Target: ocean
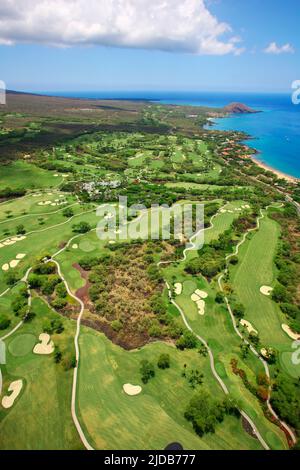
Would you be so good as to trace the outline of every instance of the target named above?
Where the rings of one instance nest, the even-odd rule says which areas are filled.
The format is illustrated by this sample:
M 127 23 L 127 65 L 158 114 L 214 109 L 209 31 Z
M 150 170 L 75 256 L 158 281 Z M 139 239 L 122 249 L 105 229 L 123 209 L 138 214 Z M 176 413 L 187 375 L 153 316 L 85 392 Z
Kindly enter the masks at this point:
M 222 107 L 232 102 L 241 102 L 253 108 L 262 112 L 258 114 L 233 115 L 229 117 L 215 120 L 214 129 L 225 130 L 237 130 L 245 132 L 253 138 L 246 142 L 259 151 L 257 158 L 266 164 L 284 173 L 300 178 L 300 106 L 293 105 L 291 99 L 291 94 L 234 93 L 201 92 L 175 92 L 141 91 L 135 92 L 125 91 L 106 92 L 58 92 L 44 93 L 59 96 L 85 98 L 121 99 L 148 100 L 165 104 Z

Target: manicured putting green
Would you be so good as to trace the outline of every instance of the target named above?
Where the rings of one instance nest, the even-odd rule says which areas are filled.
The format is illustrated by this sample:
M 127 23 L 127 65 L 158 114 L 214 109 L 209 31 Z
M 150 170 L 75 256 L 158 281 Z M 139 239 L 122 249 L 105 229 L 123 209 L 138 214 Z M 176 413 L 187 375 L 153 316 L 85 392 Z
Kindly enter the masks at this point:
M 27 333 L 29 334 L 24 334 L 16 336 L 9 344 L 8 349 L 10 353 L 11 354 L 16 357 L 21 357 L 26 355 L 30 353 L 33 349 L 33 348 L 37 341 L 36 337 L 32 334 Z
M 300 352 L 299 354 L 295 348 L 295 351 L 291 352 L 285 351 L 287 352 L 283 352 L 280 356 L 280 362 L 285 371 L 293 378 L 298 379 L 300 376 L 300 365 L 299 361 L 300 357 Z

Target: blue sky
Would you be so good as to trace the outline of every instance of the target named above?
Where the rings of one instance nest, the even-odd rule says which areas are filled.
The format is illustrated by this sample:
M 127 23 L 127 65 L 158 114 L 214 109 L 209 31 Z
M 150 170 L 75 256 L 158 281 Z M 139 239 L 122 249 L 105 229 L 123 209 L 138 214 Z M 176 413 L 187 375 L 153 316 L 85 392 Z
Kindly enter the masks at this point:
M 154 9 L 143 0 L 85 0 L 75 0 L 76 7 L 69 13 L 67 0 L 16 0 L 12 2 L 1 0 L 0 13 L 0 79 L 5 81 L 8 88 L 31 91 L 74 90 L 194 90 L 289 92 L 293 80 L 300 79 L 299 0 L 243 0 L 209 0 L 153 0 L 153 4 L 162 9 Z M 84 10 L 86 3 L 90 4 L 90 17 Z M 100 3 L 107 13 L 107 17 L 98 8 Z M 185 1 L 185 11 L 180 8 Z M 21 9 L 25 2 L 28 9 Z M 122 11 L 118 11 L 121 3 Z M 189 16 L 185 16 L 188 9 Z

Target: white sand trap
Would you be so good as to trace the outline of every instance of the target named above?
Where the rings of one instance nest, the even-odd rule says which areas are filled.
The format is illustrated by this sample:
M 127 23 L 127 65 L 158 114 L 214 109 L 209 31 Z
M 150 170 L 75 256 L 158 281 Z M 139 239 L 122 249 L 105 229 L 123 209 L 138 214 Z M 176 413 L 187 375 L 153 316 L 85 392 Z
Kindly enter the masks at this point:
M 9 263 L 10 267 L 11 268 L 15 268 L 20 262 L 20 260 L 13 260 Z
M 4 246 L 1 242 L 0 244 L 0 248 L 4 247 Z
M 41 335 L 40 333 L 39 339 L 40 343 L 36 344 L 33 351 L 35 354 L 42 355 L 48 355 L 53 353 L 54 351 L 54 345 L 53 341 L 51 341 L 50 335 L 46 333 L 42 333 Z
M 110 244 L 114 244 L 117 243 L 113 240 L 110 240 L 109 243 Z
M 59 195 L 59 198 L 64 198 L 64 195 Z
M 262 348 L 260 351 L 261 354 L 264 358 L 269 359 L 269 354 L 267 349 L 266 348 Z
M 207 298 L 208 294 L 204 291 L 197 289 L 191 296 L 191 300 L 197 304 L 198 311 L 199 315 L 203 316 L 205 313 L 205 301 L 202 299 Z
M 18 237 L 18 241 L 21 241 L 27 238 L 27 236 L 23 235 Z
M 208 296 L 207 292 L 197 289 L 195 292 L 195 294 L 199 296 L 200 298 L 205 299 L 208 297 Z
M 54 194 L 51 192 L 46 194 L 49 196 L 52 196 Z
M 255 330 L 251 323 L 249 321 L 242 319 L 241 318 L 240 323 L 241 325 L 247 328 L 247 329 L 250 335 L 252 333 L 258 334 L 257 330 Z
M 74 249 L 78 249 L 78 244 L 73 244 L 72 247 Z
M 141 393 L 142 389 L 142 387 L 140 386 L 136 386 L 128 383 L 123 385 L 123 389 L 126 394 L 130 396 L 135 396 Z
M 262 286 L 260 289 L 260 291 L 263 295 L 267 296 L 271 296 L 270 295 L 273 290 L 273 288 L 269 286 Z
M 16 242 L 17 241 L 13 240 L 10 239 L 5 241 L 2 243 L 6 246 L 9 246 L 15 244 Z
M 12 407 L 15 401 L 19 395 L 22 389 L 23 385 L 23 381 L 22 380 L 18 380 L 11 383 L 8 389 L 8 392 L 13 392 L 8 396 L 4 396 L 2 400 L 2 404 L 3 408 L 8 409 Z
M 175 294 L 178 295 L 180 295 L 182 292 L 182 284 L 180 283 L 175 283 L 174 286 L 175 290 Z
M 198 300 L 202 300 L 201 299 L 197 294 L 193 293 L 191 296 L 191 300 L 194 302 L 197 302 Z
M 59 174 L 55 174 L 52 176 L 57 177 L 59 176 Z
M 58 204 L 54 203 L 51 203 L 51 206 L 56 206 Z
M 2 266 L 2 270 L 4 271 L 8 271 L 9 269 L 9 265 L 10 264 L 6 263 Z
M 26 254 L 22 253 L 20 253 L 16 255 L 16 259 L 18 260 L 22 260 L 25 256 L 26 258 Z
M 291 339 L 296 340 L 300 340 L 300 334 L 293 332 L 289 326 L 285 324 L 282 324 L 282 328 L 283 330 Z

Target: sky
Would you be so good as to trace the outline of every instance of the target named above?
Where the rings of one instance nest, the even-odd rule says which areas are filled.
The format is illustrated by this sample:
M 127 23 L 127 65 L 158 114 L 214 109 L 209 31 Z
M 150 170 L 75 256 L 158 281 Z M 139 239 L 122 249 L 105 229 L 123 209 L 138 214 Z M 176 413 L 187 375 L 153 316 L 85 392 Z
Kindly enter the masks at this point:
M 290 92 L 292 82 L 300 78 L 299 0 L 150 0 L 64 0 L 0 0 L 0 80 L 4 81 L 8 89 L 31 91 L 70 91 L 133 90 Z

